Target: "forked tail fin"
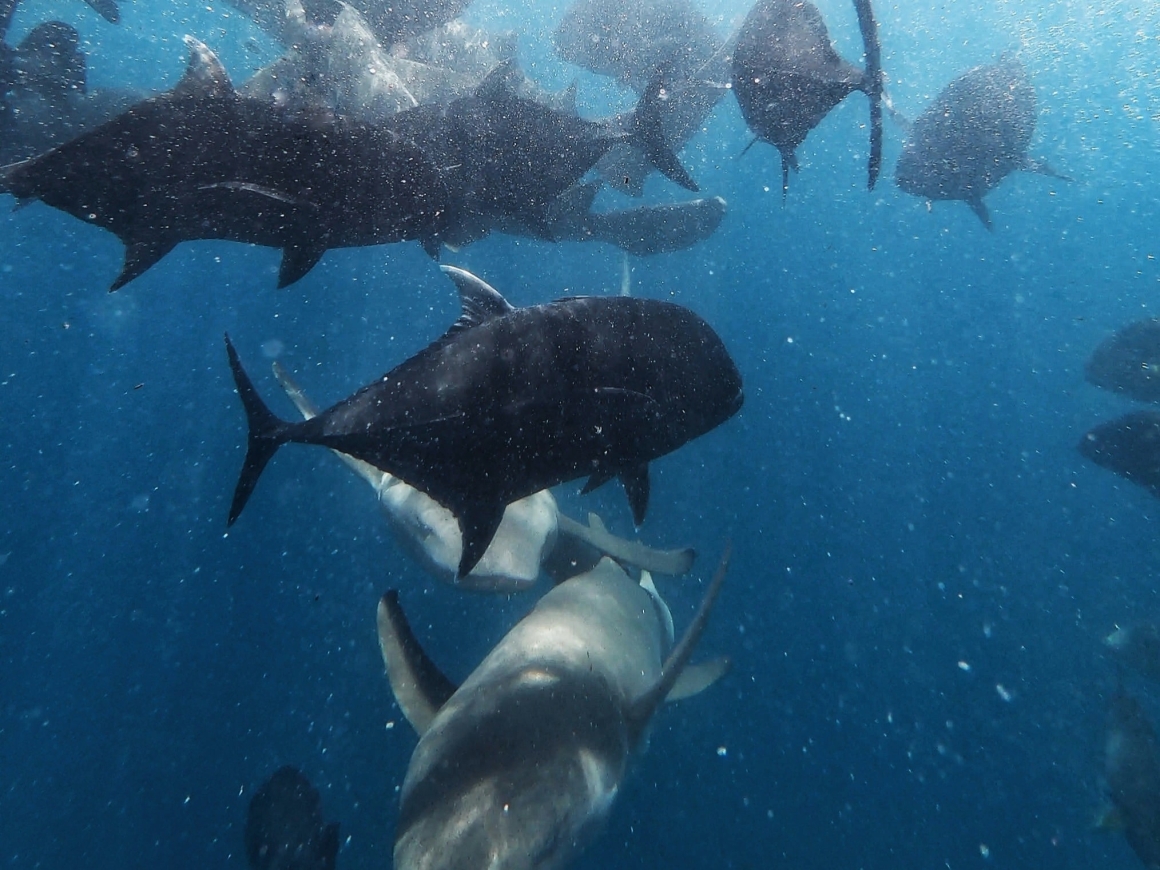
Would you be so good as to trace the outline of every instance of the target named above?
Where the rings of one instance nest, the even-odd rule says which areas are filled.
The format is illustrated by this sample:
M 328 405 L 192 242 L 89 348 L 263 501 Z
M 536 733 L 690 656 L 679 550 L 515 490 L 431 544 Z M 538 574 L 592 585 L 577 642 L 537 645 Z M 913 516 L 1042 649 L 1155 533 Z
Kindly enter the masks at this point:
M 642 96 L 633 115 L 632 132 L 634 140 L 654 167 L 672 181 L 693 192 L 699 191 L 699 187 L 681 164 L 666 140 L 663 125 L 662 108 L 666 101 L 672 98 L 673 93 L 658 76 L 649 85 Z
M 235 349 L 227 333 L 225 339 L 229 361 L 238 392 L 246 412 L 249 428 L 247 452 L 235 491 L 227 523 L 232 526 L 244 508 L 263 470 L 278 448 L 288 440 L 286 432 L 290 427 L 270 411 L 258 394 L 242 365 Z

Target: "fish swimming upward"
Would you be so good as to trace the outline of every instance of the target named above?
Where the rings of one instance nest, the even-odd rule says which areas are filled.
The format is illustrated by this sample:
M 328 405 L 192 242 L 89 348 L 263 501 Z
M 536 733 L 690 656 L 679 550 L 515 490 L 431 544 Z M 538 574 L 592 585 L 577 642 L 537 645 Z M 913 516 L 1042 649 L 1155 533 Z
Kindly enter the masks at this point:
M 836 54 L 820 11 L 806 0 L 759 0 L 741 26 L 733 56 L 732 86 L 744 119 L 759 140 L 768 142 L 778 148 L 782 159 L 783 195 L 788 188 L 789 169 L 797 169 L 796 151 L 810 132 L 848 95 L 857 89 L 867 94 L 870 104 L 870 151 L 868 165 L 868 187 L 873 189 L 880 171 L 882 142 L 882 74 L 877 26 L 869 0 L 854 0 L 866 53 L 866 71 L 857 68 Z
M 448 193 L 437 169 L 418 148 L 402 142 L 390 131 L 324 116 L 303 117 L 283 112 L 267 101 L 240 97 L 214 53 L 192 37 L 185 37 L 191 55 L 185 76 L 173 91 L 142 102 L 116 118 L 51 151 L 0 171 L 0 189 L 22 200 L 36 199 L 116 234 L 126 246 L 124 267 L 110 289 L 116 290 L 154 265 L 181 241 L 221 238 L 283 249 L 279 286 L 286 286 L 304 276 L 328 249 L 419 239 L 433 252 L 447 211 Z
M 454 514 L 461 528 L 463 549 L 457 577 L 466 576 L 486 550 L 509 503 L 551 486 L 586 476 L 585 493 L 617 476 L 624 484 L 637 525 L 644 521 L 649 497 L 648 463 L 718 426 L 738 411 L 743 401 L 741 377 L 720 338 L 698 315 L 674 303 L 627 297 L 577 297 L 516 310 L 492 288 L 464 270 L 444 267 L 459 289 L 464 313 L 444 336 L 373 383 L 310 420 L 289 423 L 274 416 L 259 397 L 227 336 L 230 365 L 249 420 L 248 449 L 229 515 L 231 525 L 242 512 L 264 467 L 280 446 L 292 441 L 335 449 L 389 473 L 431 496 Z

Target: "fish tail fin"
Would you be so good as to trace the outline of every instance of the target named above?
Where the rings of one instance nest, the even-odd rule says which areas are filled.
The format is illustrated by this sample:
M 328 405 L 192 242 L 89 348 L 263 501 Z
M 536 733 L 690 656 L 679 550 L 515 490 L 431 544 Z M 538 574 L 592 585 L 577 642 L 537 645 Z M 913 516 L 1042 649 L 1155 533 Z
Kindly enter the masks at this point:
M 864 44 L 866 67 L 862 88 L 869 98 L 870 106 L 870 151 L 868 167 L 868 189 L 874 189 L 881 168 L 882 152 L 882 112 L 883 74 L 881 66 L 881 53 L 877 23 L 872 10 L 870 0 L 854 0 L 860 29 Z
M 665 138 L 661 108 L 673 96 L 673 92 L 664 83 L 661 77 L 657 77 L 649 85 L 642 96 L 633 115 L 633 138 L 654 167 L 672 181 L 693 192 L 699 191 L 699 187 L 681 164 Z
M 238 392 L 246 412 L 249 427 L 247 452 L 235 491 L 228 518 L 228 525 L 232 526 L 244 508 L 263 470 L 278 448 L 288 440 L 287 433 L 289 426 L 270 411 L 259 395 L 241 364 L 238 355 L 227 333 L 225 338 L 230 365 Z

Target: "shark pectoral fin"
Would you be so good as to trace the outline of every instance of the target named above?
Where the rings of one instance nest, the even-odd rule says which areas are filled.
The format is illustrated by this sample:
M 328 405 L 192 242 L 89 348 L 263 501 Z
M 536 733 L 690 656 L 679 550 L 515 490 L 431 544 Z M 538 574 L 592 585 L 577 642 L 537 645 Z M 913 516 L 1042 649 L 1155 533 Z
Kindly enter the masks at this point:
M 176 242 L 168 238 L 156 238 L 147 240 L 135 240 L 127 242 L 122 270 L 110 287 L 108 292 L 114 292 L 141 275 L 164 257 L 176 246 Z
M 381 652 L 390 686 L 397 703 L 404 715 L 420 736 L 426 732 L 438 712 L 457 688 L 428 657 L 413 632 L 398 599 L 398 591 L 390 590 L 380 600 L 377 611 L 377 625 Z
M 635 142 L 653 166 L 670 180 L 690 191 L 697 192 L 699 187 L 686 170 L 666 140 L 661 108 L 672 96 L 673 92 L 658 76 L 646 88 L 633 115 L 632 131 Z
M 650 483 L 647 463 L 642 463 L 633 468 L 620 472 L 619 478 L 623 486 L 631 508 L 635 525 L 639 528 L 643 524 L 647 510 L 650 492 Z
M 505 505 L 500 502 L 473 502 L 466 506 L 451 510 L 459 521 L 462 543 L 462 552 L 457 573 L 457 579 L 461 579 L 471 572 L 487 550 L 504 515 Z
M 324 245 L 307 245 L 288 246 L 284 248 L 278 278 L 278 289 L 284 288 L 296 282 L 306 275 L 319 261 L 327 249 Z
M 615 560 L 623 567 L 630 567 L 658 574 L 679 576 L 689 572 L 695 560 L 697 554 L 693 548 L 667 550 L 651 548 L 638 541 L 625 540 L 609 532 L 598 515 L 589 512 L 587 527 L 562 513 L 558 513 L 558 531 L 564 537 L 578 540 L 594 550 Z
M 981 197 L 970 198 L 967 202 L 971 209 L 981 221 L 988 231 L 993 230 L 991 219 L 987 208 Z
M 272 366 L 273 373 L 281 386 L 306 421 L 318 415 L 318 408 L 310 401 L 301 388 L 278 361 L 273 361 Z M 332 451 L 349 467 L 364 479 L 380 494 L 387 485 L 395 480 L 391 475 L 364 461 L 337 450 Z
M 695 616 L 682 637 L 670 653 L 662 669 L 661 675 L 654 687 L 638 698 L 627 712 L 626 716 L 631 746 L 638 745 L 656 709 L 672 690 L 689 659 L 706 626 L 714 604 L 719 594 L 725 578 L 731 553 L 731 543 L 727 543 L 721 561 Z
M 707 661 L 689 665 L 682 671 L 665 699 L 665 703 L 680 701 L 698 694 L 708 688 L 720 679 L 731 668 L 731 660 L 726 656 L 719 656 Z

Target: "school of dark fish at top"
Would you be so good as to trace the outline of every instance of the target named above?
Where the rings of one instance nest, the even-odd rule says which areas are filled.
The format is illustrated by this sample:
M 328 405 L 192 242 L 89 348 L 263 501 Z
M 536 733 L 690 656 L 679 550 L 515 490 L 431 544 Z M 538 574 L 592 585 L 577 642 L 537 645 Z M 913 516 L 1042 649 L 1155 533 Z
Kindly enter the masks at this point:
M 884 125 L 903 139 L 893 178 L 900 190 L 926 200 L 961 200 L 991 230 L 985 196 L 1016 170 L 1067 179 L 1029 153 L 1038 107 L 1026 69 L 1010 54 L 956 77 L 912 122 L 891 108 L 886 92 L 878 25 L 869 0 L 852 0 L 865 55 L 861 67 L 836 52 L 821 12 L 807 0 L 758 0 L 733 34 L 723 35 L 690 0 L 574 0 L 552 37 L 558 57 L 632 91 L 636 106 L 613 117 L 586 118 L 574 88 L 547 92 L 519 68 L 515 33 L 482 31 L 461 20 L 470 0 L 228 0 L 282 47 L 282 56 L 244 81 L 235 81 L 208 44 L 188 35 L 186 73 L 171 91 L 91 89 L 78 31 L 62 21 L 40 22 L 15 46 L 7 38 L 18 0 L 0 0 L 0 189 L 23 205 L 37 201 L 114 233 L 125 248 L 113 291 L 139 278 L 182 242 L 227 240 L 280 250 L 279 288 L 299 282 L 332 249 L 416 242 L 434 259 L 499 232 L 554 242 L 602 242 L 633 256 L 664 255 L 708 240 L 725 218 L 726 202 L 710 193 L 680 200 L 671 186 L 702 193 L 679 156 L 729 91 L 754 139 L 778 150 L 784 200 L 810 133 L 855 90 L 868 101 L 867 186 L 873 190 L 882 172 Z M 227 521 L 237 522 L 279 446 L 293 441 L 328 448 L 368 483 L 398 546 L 430 574 L 461 589 L 497 593 L 526 590 L 548 577 L 550 588 L 460 685 L 449 679 L 426 653 L 394 589 L 379 600 L 376 625 L 391 693 L 420 739 L 401 782 L 394 857 L 399 869 L 566 867 L 598 833 L 660 707 L 706 691 L 729 670 L 727 657 L 691 660 L 726 575 L 729 545 L 693 619 L 680 637 L 653 575 L 685 575 L 695 560 L 690 548 L 657 548 L 613 534 L 596 513 L 576 520 L 561 511 L 550 488 L 582 478 L 584 493 L 617 479 L 639 530 L 653 496 L 649 465 L 729 421 L 743 406 L 742 373 L 711 325 L 685 306 L 627 295 L 562 299 L 517 309 L 478 275 L 443 265 L 463 312 L 445 333 L 339 403 L 319 409 L 279 362 L 272 373 L 302 417 L 287 421 L 271 412 L 228 335 L 225 352 L 249 424 L 248 445 Z M 337 824 L 324 820 L 321 795 L 299 769 L 285 765 L 252 794 L 243 836 L 252 870 L 334 870 L 341 850 Z M 1121 687 L 1111 700 L 1105 757 L 1109 817 L 1148 867 L 1160 867 L 1160 745 L 1139 702 Z M 1140 410 L 1089 431 L 1078 445 L 1083 456 L 1160 496 L 1160 411 Z M 1160 320 L 1130 325 L 1095 351 L 1086 371 L 1089 382 L 1145 403 L 1160 402 Z M 1108 637 L 1109 650 L 1147 676 L 1160 675 L 1160 632 L 1141 624 Z M 639 197 L 653 172 L 665 178 L 667 201 L 596 209 L 599 195 Z M 115 0 L 85 0 L 112 25 L 122 16 Z

